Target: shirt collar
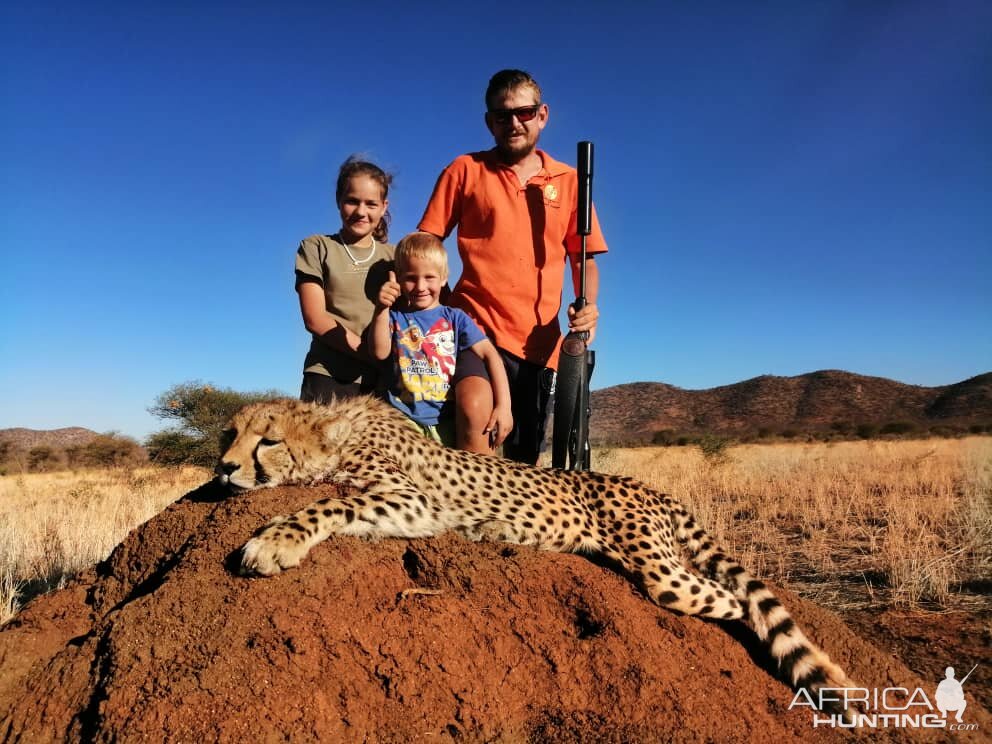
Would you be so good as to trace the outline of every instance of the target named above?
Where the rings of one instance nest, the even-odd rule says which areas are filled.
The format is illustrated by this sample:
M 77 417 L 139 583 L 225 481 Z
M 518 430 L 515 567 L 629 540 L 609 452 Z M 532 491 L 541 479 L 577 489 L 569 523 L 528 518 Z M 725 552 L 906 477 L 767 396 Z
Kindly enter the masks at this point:
M 551 178 L 566 174 L 571 169 L 567 165 L 554 159 L 546 152 L 538 148 L 536 152 L 541 157 L 543 165 L 542 170 L 536 175 Z M 485 152 L 491 162 L 498 167 L 509 169 L 510 167 L 501 161 L 498 155 L 496 147 Z

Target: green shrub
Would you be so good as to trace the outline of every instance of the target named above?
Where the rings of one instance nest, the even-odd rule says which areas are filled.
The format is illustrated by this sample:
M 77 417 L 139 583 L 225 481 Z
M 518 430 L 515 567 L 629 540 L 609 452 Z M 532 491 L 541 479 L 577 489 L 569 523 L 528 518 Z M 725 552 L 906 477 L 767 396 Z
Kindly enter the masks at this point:
M 176 466 L 186 464 L 200 465 L 210 467 L 216 463 L 219 454 L 216 441 L 184 432 L 177 429 L 170 429 L 154 433 L 147 438 L 145 445 L 150 461 L 156 464 L 166 466 Z
M 879 433 L 883 435 L 902 435 L 910 433 L 916 430 L 916 426 L 914 423 L 905 421 L 897 421 L 887 423 L 880 428 Z
M 58 452 L 52 447 L 48 445 L 37 445 L 29 450 L 27 461 L 29 470 L 33 472 L 47 472 L 57 469 L 60 465 L 60 458 Z
M 717 435 L 707 433 L 700 437 L 697 443 L 704 457 L 711 462 L 720 462 L 726 460 L 728 456 L 727 451 L 732 443 L 731 439 Z
M 137 464 L 145 459 L 144 452 L 141 447 L 135 440 L 118 434 L 113 431 L 96 436 L 85 444 L 67 447 L 65 452 L 69 467 L 114 467 Z
M 663 429 L 655 432 L 652 438 L 652 443 L 656 445 L 670 446 L 676 442 L 676 434 L 674 430 L 670 429 Z
M 862 439 L 870 439 L 876 436 L 878 432 L 878 428 L 876 425 L 868 423 L 862 423 L 857 426 L 855 431 L 858 437 Z
M 175 421 L 178 425 L 151 435 L 145 443 L 153 462 L 172 465 L 183 463 L 212 466 L 218 459 L 220 434 L 234 413 L 248 404 L 283 397 L 278 391 L 240 392 L 227 388 L 218 388 L 195 380 L 174 386 L 157 397 L 154 405 L 147 410 L 159 418 Z

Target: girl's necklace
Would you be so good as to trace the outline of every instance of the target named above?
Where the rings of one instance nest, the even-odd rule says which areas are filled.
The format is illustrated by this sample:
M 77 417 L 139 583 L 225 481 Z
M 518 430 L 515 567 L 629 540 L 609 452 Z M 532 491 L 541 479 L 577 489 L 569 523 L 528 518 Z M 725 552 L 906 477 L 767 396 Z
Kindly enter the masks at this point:
M 343 236 L 339 233 L 338 237 L 347 254 L 351 260 L 354 266 L 358 266 L 371 260 L 376 250 L 376 244 L 373 236 L 371 239 L 372 241 L 371 250 L 367 257 L 360 260 L 356 258 L 349 248 L 348 244 L 344 241 Z

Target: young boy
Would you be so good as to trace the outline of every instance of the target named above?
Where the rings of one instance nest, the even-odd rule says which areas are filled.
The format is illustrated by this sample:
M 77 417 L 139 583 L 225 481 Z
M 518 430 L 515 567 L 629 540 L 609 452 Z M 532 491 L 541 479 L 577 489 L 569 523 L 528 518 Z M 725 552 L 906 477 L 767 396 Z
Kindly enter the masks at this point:
M 451 390 L 457 355 L 467 350 L 479 356 L 484 363 L 493 389 L 494 409 L 484 430 L 494 448 L 500 445 L 513 428 L 508 380 L 502 360 L 492 343 L 464 311 L 439 304 L 441 290 L 448 278 L 447 253 L 440 239 L 428 233 L 416 232 L 404 237 L 396 247 L 395 260 L 396 272 L 390 272 L 380 291 L 370 327 L 370 344 L 374 357 L 383 361 L 394 355 L 400 377 L 389 393 L 389 400 L 432 438 L 449 446 L 454 442 L 452 418 L 442 417 L 442 410 Z

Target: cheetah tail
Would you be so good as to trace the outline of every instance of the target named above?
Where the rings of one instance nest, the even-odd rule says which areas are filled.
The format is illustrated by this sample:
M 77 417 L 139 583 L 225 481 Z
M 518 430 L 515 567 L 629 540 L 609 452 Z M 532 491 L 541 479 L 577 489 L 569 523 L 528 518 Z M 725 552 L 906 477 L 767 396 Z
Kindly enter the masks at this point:
M 676 536 L 687 548 L 692 564 L 702 573 L 711 577 L 732 592 L 745 608 L 745 620 L 768 650 L 775 662 L 781 678 L 797 689 L 808 689 L 816 702 L 819 698 L 819 690 L 826 688 L 859 688 L 828 655 L 808 639 L 782 604 L 763 582 L 750 575 L 744 567 L 724 553 L 707 533 L 699 527 L 682 505 L 672 499 L 671 504 Z M 841 709 L 831 711 L 847 716 L 851 715 L 850 711 Z M 837 695 L 824 695 L 831 699 Z

